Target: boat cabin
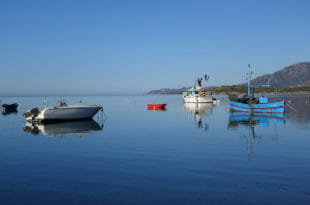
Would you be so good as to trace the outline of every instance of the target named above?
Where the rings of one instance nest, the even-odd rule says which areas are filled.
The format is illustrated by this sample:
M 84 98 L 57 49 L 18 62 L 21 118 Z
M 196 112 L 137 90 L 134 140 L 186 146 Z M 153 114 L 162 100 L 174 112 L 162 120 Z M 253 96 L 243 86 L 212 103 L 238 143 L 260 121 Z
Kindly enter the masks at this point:
M 205 91 L 200 90 L 202 89 L 199 89 L 195 88 L 197 89 L 192 88 L 191 87 L 188 91 L 184 92 L 184 96 L 188 96 L 192 97 L 199 96 L 205 96 Z
M 267 104 L 268 102 L 268 98 L 263 96 L 259 97 L 259 103 L 262 104 Z

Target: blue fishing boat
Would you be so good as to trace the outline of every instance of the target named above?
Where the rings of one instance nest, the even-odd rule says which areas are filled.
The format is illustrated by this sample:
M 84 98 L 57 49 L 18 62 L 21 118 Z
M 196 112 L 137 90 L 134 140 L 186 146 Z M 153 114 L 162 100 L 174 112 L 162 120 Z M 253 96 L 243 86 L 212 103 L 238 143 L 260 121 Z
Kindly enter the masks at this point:
M 277 102 L 271 103 L 264 103 L 252 104 L 248 104 L 237 102 L 231 101 L 229 102 L 230 108 L 230 110 L 233 112 L 242 112 L 267 113 L 284 113 L 284 101 Z
M 243 95 L 240 99 L 238 96 L 233 94 L 228 94 L 229 100 L 229 104 L 231 113 L 232 112 L 240 112 L 261 113 L 284 113 L 284 109 L 285 105 L 284 101 L 274 102 L 269 103 L 269 99 L 268 98 L 263 96 L 259 97 L 254 97 L 254 93 L 253 91 L 251 96 L 251 89 L 250 82 L 252 73 L 250 69 L 250 64 L 248 67 L 249 69 L 247 75 L 249 76 L 247 77 L 248 83 L 248 94 Z

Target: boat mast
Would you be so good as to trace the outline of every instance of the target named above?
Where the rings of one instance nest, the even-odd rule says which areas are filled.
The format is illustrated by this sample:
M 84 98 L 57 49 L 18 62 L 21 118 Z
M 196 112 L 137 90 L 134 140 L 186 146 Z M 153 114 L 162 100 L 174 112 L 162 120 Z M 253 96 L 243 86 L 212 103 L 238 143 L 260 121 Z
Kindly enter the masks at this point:
M 44 105 L 46 109 L 47 106 L 47 100 L 45 95 L 44 100 Z
M 250 67 L 251 67 L 249 63 L 248 66 L 248 78 L 247 76 L 248 82 L 248 98 L 250 98 L 250 86 L 251 74 Z

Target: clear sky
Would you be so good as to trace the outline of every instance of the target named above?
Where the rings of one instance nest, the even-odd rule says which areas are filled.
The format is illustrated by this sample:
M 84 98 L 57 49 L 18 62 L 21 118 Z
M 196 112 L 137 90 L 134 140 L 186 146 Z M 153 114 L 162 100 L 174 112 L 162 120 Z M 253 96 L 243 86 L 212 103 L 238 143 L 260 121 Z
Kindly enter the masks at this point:
M 45 0 L 31 1 L 0 0 L 0 95 L 25 95 L 40 94 L 44 95 L 55 94 L 137 94 L 160 88 L 176 88 L 192 85 L 195 77 L 206 73 L 210 75 L 209 86 L 244 82 L 248 64 L 253 65 L 254 77 L 262 74 L 271 73 L 291 64 L 303 61 L 310 61 L 310 1 L 260 0 L 231 1 L 183 0 L 122 0 L 99 1 L 87 0 Z

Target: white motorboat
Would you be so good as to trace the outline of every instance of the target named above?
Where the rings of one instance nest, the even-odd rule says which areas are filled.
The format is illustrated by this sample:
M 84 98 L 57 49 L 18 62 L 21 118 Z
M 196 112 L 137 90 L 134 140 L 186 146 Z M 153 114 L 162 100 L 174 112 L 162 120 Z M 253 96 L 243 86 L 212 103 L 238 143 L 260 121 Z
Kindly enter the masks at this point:
M 66 103 L 62 102 L 61 102 L 59 106 L 49 107 L 40 110 L 37 108 L 24 112 L 24 116 L 28 122 L 39 122 L 60 121 L 80 120 L 83 119 L 92 119 L 93 117 L 98 111 L 104 109 L 100 106 L 94 105 L 88 105 L 80 103 L 73 105 L 67 105 Z
M 206 89 L 204 89 L 202 88 L 202 84 L 203 78 L 198 78 L 196 82 L 195 81 L 195 86 L 189 89 L 185 92 L 183 92 L 183 98 L 185 103 L 219 103 L 220 101 L 213 97 L 211 93 L 211 95 L 208 95 Z M 208 75 L 205 75 L 204 78 L 205 81 L 208 81 L 209 77 Z

